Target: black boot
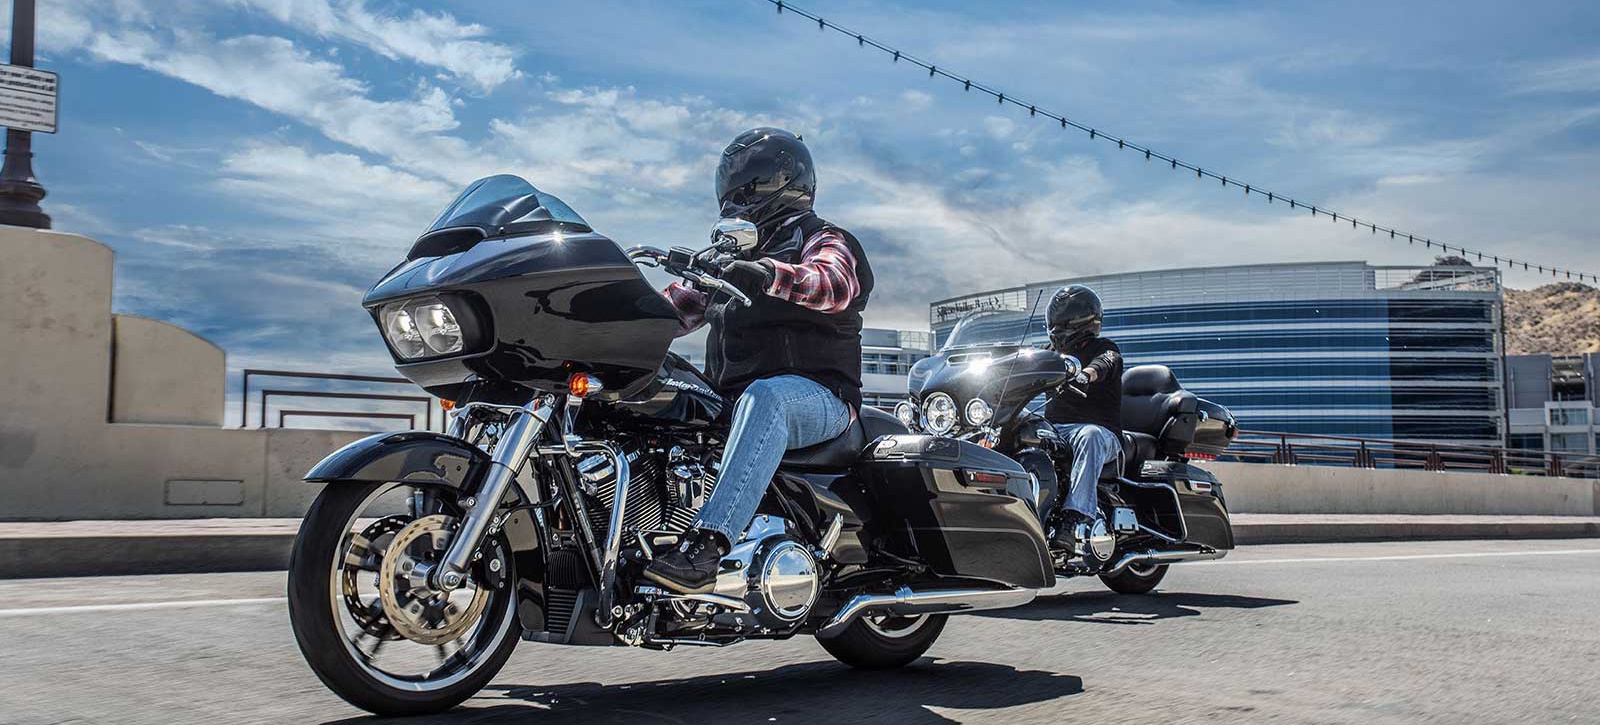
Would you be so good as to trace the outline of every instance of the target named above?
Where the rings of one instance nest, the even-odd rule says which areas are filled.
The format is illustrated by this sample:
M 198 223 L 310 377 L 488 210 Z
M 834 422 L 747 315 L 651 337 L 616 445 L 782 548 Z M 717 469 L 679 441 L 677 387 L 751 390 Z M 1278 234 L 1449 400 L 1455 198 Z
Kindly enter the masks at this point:
M 643 573 L 646 578 L 674 592 L 686 594 L 710 592 L 713 587 L 721 558 L 728 553 L 729 547 L 723 535 L 715 531 L 701 530 L 685 538 L 681 545 L 657 556 Z
M 1063 509 L 1061 513 L 1057 518 L 1058 523 L 1050 542 L 1053 549 L 1069 552 L 1077 555 L 1078 541 L 1077 529 L 1081 525 L 1091 522 L 1091 518 L 1075 511 Z

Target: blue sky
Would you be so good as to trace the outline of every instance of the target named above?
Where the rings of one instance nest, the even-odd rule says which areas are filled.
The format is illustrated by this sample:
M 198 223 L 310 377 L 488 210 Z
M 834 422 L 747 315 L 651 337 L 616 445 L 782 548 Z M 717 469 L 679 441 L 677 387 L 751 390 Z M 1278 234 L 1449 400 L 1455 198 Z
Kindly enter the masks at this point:
M 1257 261 L 1360 259 L 1397 264 L 1426 264 L 1431 254 L 1177 174 L 888 60 L 753 0 L 530 2 L 506 0 L 46 0 L 40 3 L 40 66 L 62 73 L 61 133 L 36 138 L 37 166 L 59 229 L 92 235 L 118 251 L 117 310 L 174 321 L 224 346 L 231 365 L 382 373 L 388 358 L 357 300 L 461 185 L 486 173 L 516 172 L 567 201 L 601 231 L 624 243 L 698 244 L 715 217 L 710 182 L 718 150 L 741 129 L 777 124 L 804 134 L 820 166 L 819 211 L 865 239 L 880 280 L 868 324 L 925 328 L 928 301 L 969 291 L 1078 274 Z M 1595 214 L 1600 174 L 1600 4 L 1589 2 L 1092 3 L 809 0 L 801 6 L 1017 96 L 1246 181 L 1441 240 L 1600 272 Z M 1546 281 L 1518 272 L 1506 281 L 1526 288 Z

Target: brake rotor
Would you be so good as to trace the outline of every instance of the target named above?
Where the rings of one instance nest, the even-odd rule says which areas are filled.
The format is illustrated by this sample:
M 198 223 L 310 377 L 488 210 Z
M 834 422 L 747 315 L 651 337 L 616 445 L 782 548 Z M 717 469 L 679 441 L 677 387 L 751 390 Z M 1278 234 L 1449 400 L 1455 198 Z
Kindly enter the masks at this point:
M 379 591 L 384 613 L 392 627 L 405 639 L 428 645 L 438 645 L 457 639 L 477 621 L 489 598 L 489 590 L 479 585 L 472 576 L 467 576 L 465 588 L 450 592 L 438 592 L 429 585 L 423 572 L 418 571 L 421 564 L 424 571 L 438 563 L 449 543 L 455 526 L 453 517 L 438 514 L 414 520 L 397 533 L 385 552 L 379 575 Z
M 340 577 L 341 592 L 347 611 L 365 633 L 380 640 L 396 640 L 400 638 L 391 625 L 379 601 L 364 602 L 361 597 L 358 578 L 365 572 L 374 572 L 380 570 L 382 557 L 391 544 L 394 536 L 412 521 L 411 516 L 391 515 L 375 521 L 353 537 L 345 555 L 346 561 Z

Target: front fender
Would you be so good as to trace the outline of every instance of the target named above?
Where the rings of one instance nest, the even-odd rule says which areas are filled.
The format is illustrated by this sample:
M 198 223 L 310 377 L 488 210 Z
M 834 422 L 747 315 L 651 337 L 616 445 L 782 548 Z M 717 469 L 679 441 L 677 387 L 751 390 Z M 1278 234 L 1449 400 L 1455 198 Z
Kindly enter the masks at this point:
M 376 434 L 351 443 L 329 455 L 311 469 L 304 477 L 305 481 L 319 483 L 355 482 L 360 483 L 405 482 L 440 485 L 469 490 L 488 468 L 491 459 L 482 450 L 458 438 L 427 431 Z

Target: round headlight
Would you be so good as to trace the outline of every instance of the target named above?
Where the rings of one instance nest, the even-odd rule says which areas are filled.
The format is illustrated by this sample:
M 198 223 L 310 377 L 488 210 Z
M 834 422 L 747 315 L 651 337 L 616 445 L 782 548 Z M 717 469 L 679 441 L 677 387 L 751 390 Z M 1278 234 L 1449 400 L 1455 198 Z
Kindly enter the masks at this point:
M 386 308 L 383 313 L 383 322 L 385 335 L 398 354 L 404 358 L 415 358 L 423 356 L 426 352 L 423 337 L 412 315 L 397 303 Z
M 436 300 L 413 307 L 412 312 L 423 341 L 433 353 L 442 355 L 460 352 L 463 348 L 463 338 L 461 328 L 454 315 L 444 303 Z
M 957 407 L 953 399 L 946 393 L 934 393 L 926 398 L 923 404 L 923 415 L 928 427 L 929 431 L 937 435 L 943 435 L 949 433 L 955 426 L 957 422 Z
M 965 417 L 968 423 L 975 426 L 982 426 L 989 422 L 993 416 L 993 410 L 982 398 L 974 398 L 965 406 Z
M 894 414 L 897 419 L 909 429 L 915 429 L 917 422 L 917 413 L 916 408 L 910 401 L 900 401 L 894 408 Z

